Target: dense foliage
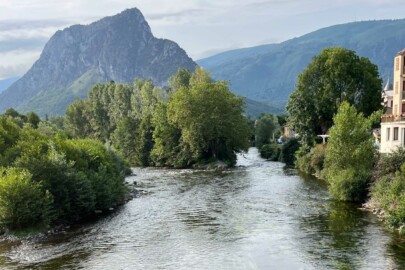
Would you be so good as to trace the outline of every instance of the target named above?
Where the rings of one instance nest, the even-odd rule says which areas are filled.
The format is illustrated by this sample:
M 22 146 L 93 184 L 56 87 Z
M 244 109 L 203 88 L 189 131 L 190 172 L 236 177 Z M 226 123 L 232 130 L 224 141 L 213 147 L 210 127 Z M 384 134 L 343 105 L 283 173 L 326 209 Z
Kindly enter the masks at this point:
M 405 224 L 405 148 L 398 148 L 397 150 L 389 154 L 385 154 L 381 155 L 375 167 L 373 176 L 374 180 L 371 189 L 371 195 L 368 203 L 371 207 L 379 209 L 383 211 L 386 222 L 393 228 L 399 228 Z
M 319 144 L 309 150 L 309 152 L 305 149 L 301 149 L 295 153 L 297 159 L 295 164 L 297 169 L 304 173 L 310 175 L 314 175 L 319 178 L 323 179 L 324 177 L 323 172 L 324 174 L 324 162 L 326 149 L 326 145 Z
M 249 141 L 249 134 L 248 121 L 243 115 L 244 101 L 230 92 L 227 83 L 221 81 L 215 82 L 211 79 L 210 75 L 202 69 L 197 68 L 193 74 L 181 68 L 176 75 L 169 80 L 169 87 L 166 92 L 159 88 L 154 86 L 151 81 L 141 80 L 135 81 L 134 85 L 110 83 L 106 84 L 99 84 L 92 89 L 87 100 L 78 101 L 69 106 L 66 113 L 67 128 L 76 136 L 80 138 L 89 136 L 110 144 L 116 149 L 132 164 L 143 166 L 150 165 L 176 167 L 188 167 L 197 163 L 220 160 L 232 165 L 236 162 L 236 153 L 247 149 Z
M 297 152 L 301 145 L 298 139 L 296 138 L 290 138 L 285 142 L 284 142 L 281 148 L 279 159 L 279 161 L 283 162 L 284 163 L 288 166 L 293 166 L 296 160 L 295 153 Z
M 264 145 L 259 149 L 260 155 L 263 158 L 272 161 L 278 161 L 280 156 L 281 148 L 282 146 L 278 144 L 274 143 L 270 143 L 272 144 L 266 144 Z
M 51 223 L 70 222 L 82 219 L 92 214 L 97 209 L 102 210 L 113 207 L 122 201 L 125 194 L 124 175 L 128 169 L 120 158 L 97 141 L 88 139 L 69 139 L 66 134 L 50 123 L 38 122 L 36 115 L 32 114 L 23 115 L 6 113 L 0 117 L 0 222 L 2 229 L 23 229 L 27 227 L 45 226 Z
M 276 131 L 279 127 L 278 120 L 274 115 L 268 114 L 262 114 L 256 122 L 255 129 L 256 146 L 259 150 L 260 149 L 266 144 L 270 144 L 273 139 L 276 135 Z
M 2 228 L 19 229 L 31 226 L 34 224 L 44 225 L 49 223 L 51 215 L 52 203 L 53 196 L 47 191 L 43 189 L 41 182 L 32 181 L 32 175 L 25 169 L 9 167 L 10 168 L 0 168 L 0 224 Z
M 371 176 L 374 160 L 374 151 L 371 130 L 371 125 L 373 121 L 373 117 L 365 118 L 362 113 L 357 113 L 356 108 L 345 101 L 339 108 L 338 112 L 334 118 L 334 125 L 331 130 L 328 146 L 325 155 L 325 160 L 326 180 L 329 182 L 330 192 L 333 197 L 340 200 L 353 201 L 360 201 L 364 199 L 367 194 L 367 189 Z
M 345 101 L 354 106 L 357 112 L 362 112 L 365 116 L 369 116 L 375 111 L 381 109 L 381 88 L 382 82 L 379 76 L 377 67 L 366 58 L 357 56 L 354 51 L 341 48 L 329 48 L 323 50 L 320 54 L 314 57 L 312 61 L 307 67 L 299 76 L 295 90 L 291 95 L 288 101 L 287 108 L 289 116 L 289 122 L 295 131 L 299 133 L 305 141 L 309 141 L 313 137 L 318 134 L 325 134 L 333 124 L 333 117 L 341 103 Z

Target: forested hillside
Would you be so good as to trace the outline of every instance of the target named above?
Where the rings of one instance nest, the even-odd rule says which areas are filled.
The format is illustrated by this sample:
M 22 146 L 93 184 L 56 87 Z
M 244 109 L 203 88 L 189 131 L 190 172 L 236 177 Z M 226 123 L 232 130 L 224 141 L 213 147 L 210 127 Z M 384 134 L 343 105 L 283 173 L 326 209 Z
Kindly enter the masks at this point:
M 204 59 L 197 61 L 198 64 L 210 71 L 215 79 L 227 80 L 231 82 L 231 90 L 240 95 L 259 101 L 268 101 L 278 104 L 284 105 L 292 92 L 299 73 L 307 66 L 311 59 L 325 48 L 338 46 L 353 50 L 361 56 L 368 58 L 379 67 L 380 76 L 385 81 L 392 76 L 392 60 L 396 53 L 405 47 L 405 20 L 382 20 L 350 23 L 328 27 L 278 44 L 272 44 L 226 52 Z

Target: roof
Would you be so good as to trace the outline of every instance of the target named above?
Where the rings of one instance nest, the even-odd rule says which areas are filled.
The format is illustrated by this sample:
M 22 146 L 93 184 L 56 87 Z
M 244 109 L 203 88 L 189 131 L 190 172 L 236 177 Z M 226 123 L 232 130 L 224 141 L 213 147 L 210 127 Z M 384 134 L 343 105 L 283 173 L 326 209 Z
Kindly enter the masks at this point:
M 391 82 L 390 84 L 390 80 L 388 79 L 386 84 L 383 90 L 387 92 L 388 91 L 392 91 L 393 88 Z
M 405 55 L 405 49 L 402 50 L 397 53 L 397 55 Z

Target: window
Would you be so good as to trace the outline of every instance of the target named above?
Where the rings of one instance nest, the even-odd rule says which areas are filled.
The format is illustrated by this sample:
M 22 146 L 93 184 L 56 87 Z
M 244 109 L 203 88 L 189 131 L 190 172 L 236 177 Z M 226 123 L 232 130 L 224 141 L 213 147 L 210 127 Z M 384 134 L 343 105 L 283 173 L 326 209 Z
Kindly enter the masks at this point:
M 394 107 L 393 106 L 393 101 L 391 99 L 390 108 Z
M 399 128 L 398 127 L 394 127 L 394 133 L 393 137 L 394 135 L 393 139 L 394 141 L 398 140 L 398 134 Z
M 388 142 L 390 139 L 390 128 L 387 128 L 387 132 L 386 139 Z
M 398 82 L 395 82 L 395 94 L 398 94 Z
M 395 60 L 395 70 L 398 71 L 399 69 L 399 59 L 401 58 L 397 57 Z

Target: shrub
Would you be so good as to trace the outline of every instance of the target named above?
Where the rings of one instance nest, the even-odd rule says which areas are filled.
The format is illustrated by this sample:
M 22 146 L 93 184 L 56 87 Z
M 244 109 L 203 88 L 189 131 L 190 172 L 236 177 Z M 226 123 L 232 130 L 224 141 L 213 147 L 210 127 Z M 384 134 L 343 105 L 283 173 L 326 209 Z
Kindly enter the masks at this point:
M 0 221 L 6 228 L 17 228 L 34 227 L 54 221 L 55 223 L 76 221 L 86 217 L 97 209 L 104 210 L 122 202 L 126 191 L 124 183 L 124 178 L 129 169 L 125 162 L 111 150 L 106 148 L 101 142 L 87 139 L 79 140 L 69 140 L 65 133 L 59 131 L 56 127 L 39 122 L 37 117 L 33 114 L 28 114 L 31 123 L 15 123 L 23 118 L 13 118 L 14 111 L 10 109 L 9 116 L 0 116 L 0 167 L 15 167 L 11 169 L 0 169 Z M 37 129 L 33 128 L 37 125 Z
M 347 201 L 361 201 L 365 199 L 367 194 L 368 179 L 371 175 L 371 171 L 359 170 L 354 169 L 356 168 L 350 168 L 346 169 L 342 169 L 339 173 L 329 176 L 328 180 L 330 184 L 329 189 L 330 193 L 332 197 L 338 200 Z
M 124 162 L 112 152 L 106 149 L 100 142 L 92 140 L 68 140 L 60 138 L 50 142 L 39 135 L 36 140 L 19 141 L 16 147 L 20 153 L 14 164 L 19 167 L 28 169 L 32 174 L 32 180 L 37 182 L 42 181 L 44 187 L 52 194 L 54 198 L 52 206 L 57 221 L 69 222 L 78 220 L 86 217 L 97 209 L 107 209 L 114 206 L 121 201 L 125 193 L 124 176 L 127 168 Z
M 310 156 L 310 165 L 312 169 L 313 167 L 314 172 L 317 177 L 321 177 L 323 169 L 324 169 L 324 161 L 325 159 L 326 145 L 318 145 L 311 149 Z
M 305 174 L 309 174 L 314 175 L 319 178 L 323 178 L 323 173 L 325 154 L 326 145 L 319 144 L 312 148 L 308 151 L 306 146 L 302 146 L 296 153 L 296 157 L 297 159 L 295 164 L 297 169 Z
M 279 159 L 280 161 L 284 163 L 288 166 L 293 166 L 296 159 L 295 154 L 299 149 L 301 145 L 300 144 L 297 138 L 290 138 L 282 145 L 280 154 Z
M 385 211 L 386 217 L 386 221 L 391 227 L 396 228 L 400 226 L 405 223 L 405 165 L 402 165 L 400 170 L 397 172 L 396 176 L 391 175 L 387 175 L 383 176 L 376 181 L 371 188 L 371 197 L 370 201 L 377 207 Z
M 298 170 L 308 175 L 313 175 L 315 172 L 311 165 L 311 157 L 310 153 L 306 153 L 306 154 L 298 156 L 297 154 L 296 159 L 295 165 Z
M 275 144 L 266 144 L 261 147 L 260 152 L 261 157 L 272 161 L 277 161 L 279 160 L 280 150 L 281 149 L 279 145 Z
M 43 190 L 41 182 L 34 182 L 31 180 L 32 176 L 26 169 L 13 168 L 9 168 L 0 168 L 0 221 L 3 228 L 14 229 L 23 229 L 31 226 L 35 224 L 47 225 L 49 223 L 51 216 L 50 214 L 51 210 L 52 197 L 48 192 Z
M 374 169 L 374 176 L 373 174 L 374 179 L 379 179 L 387 175 L 392 175 L 399 171 L 401 167 L 401 165 L 405 163 L 405 148 L 401 147 L 402 148 L 397 148 L 394 152 L 387 154 L 382 154 L 378 160 Z

